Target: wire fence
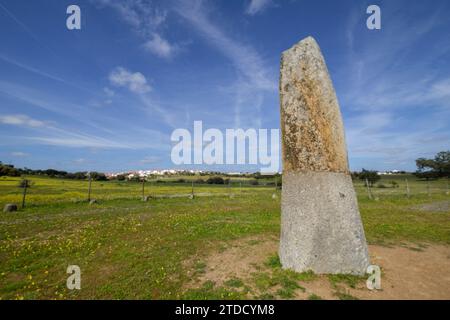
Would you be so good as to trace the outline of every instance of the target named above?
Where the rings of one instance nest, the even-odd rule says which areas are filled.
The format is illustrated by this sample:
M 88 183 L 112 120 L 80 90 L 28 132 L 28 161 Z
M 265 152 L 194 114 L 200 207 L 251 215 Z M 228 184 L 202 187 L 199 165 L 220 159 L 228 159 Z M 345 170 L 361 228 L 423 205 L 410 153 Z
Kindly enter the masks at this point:
M 37 177 L 26 177 L 30 184 L 26 190 L 26 203 L 35 205 L 52 203 L 73 202 L 105 201 L 121 199 L 132 199 L 148 201 L 153 198 L 167 198 L 221 196 L 229 196 L 246 195 L 279 189 L 279 185 L 266 182 L 257 185 L 252 181 L 239 180 L 224 184 L 216 184 L 198 183 L 193 180 L 181 182 L 170 181 L 166 182 L 150 181 L 99 181 L 56 179 Z M 0 202 L 2 206 L 9 203 L 22 204 L 24 189 L 19 187 L 21 178 L 0 177 Z
M 274 198 L 278 198 L 278 194 L 281 190 L 281 179 L 260 181 L 255 185 L 255 180 L 243 179 L 229 180 L 228 183 L 218 184 L 199 183 L 192 179 L 181 182 L 171 181 L 162 182 L 157 180 L 149 181 L 97 181 L 56 179 L 38 177 L 27 177 L 27 187 L 23 189 L 23 178 L 0 177 L 0 204 L 3 206 L 10 203 L 37 205 L 53 203 L 72 202 L 106 201 L 121 199 L 132 199 L 148 201 L 153 198 L 157 199 L 164 198 L 188 198 L 218 196 L 243 196 L 266 192 Z M 410 198 L 427 196 L 431 198 L 444 195 L 450 195 L 449 180 L 445 179 L 425 181 L 412 178 L 400 178 L 391 179 L 386 178 L 372 185 L 364 181 L 357 180 L 353 181 L 358 196 L 376 200 L 391 197 L 403 197 Z

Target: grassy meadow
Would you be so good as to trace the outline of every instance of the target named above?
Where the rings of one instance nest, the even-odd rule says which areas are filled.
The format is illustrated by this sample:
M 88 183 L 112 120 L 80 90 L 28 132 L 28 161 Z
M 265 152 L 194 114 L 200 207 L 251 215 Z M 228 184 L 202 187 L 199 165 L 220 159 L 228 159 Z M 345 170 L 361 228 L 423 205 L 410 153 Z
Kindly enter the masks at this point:
M 268 256 L 261 271 L 245 282 L 241 279 L 229 279 L 219 287 L 213 282 L 200 283 L 195 288 L 188 284 L 204 273 L 206 257 L 212 252 L 224 250 L 238 242 L 278 237 L 280 224 L 280 191 L 271 186 L 258 186 L 232 181 L 231 187 L 222 185 L 195 185 L 194 192 L 197 196 L 193 199 L 188 198 L 192 187 L 190 183 L 147 183 L 145 194 L 153 196 L 148 202 L 141 201 L 142 185 L 137 182 L 115 181 L 93 182 L 91 198 L 97 199 L 98 203 L 90 205 L 86 202 L 88 182 L 38 177 L 27 177 L 34 182 L 28 191 L 26 207 L 16 212 L 0 214 L 0 299 L 162 299 L 291 298 L 294 290 L 301 290 L 301 282 L 313 278 L 314 274 L 301 274 L 281 269 L 275 252 Z M 367 239 L 370 244 L 388 245 L 406 243 L 436 243 L 450 245 L 450 212 L 448 208 L 449 198 L 447 180 L 419 181 L 410 175 L 385 176 L 372 189 L 372 200 L 362 182 L 354 181 Z M 21 190 L 17 186 L 21 178 L 0 177 L 0 204 L 2 208 L 7 203 L 21 203 Z M 67 265 L 77 265 L 81 267 L 82 289 L 70 291 L 66 287 Z M 350 277 L 332 276 L 329 281 L 355 281 Z M 267 295 L 267 288 L 278 287 L 276 294 Z M 406 194 L 406 177 L 410 188 L 410 198 Z

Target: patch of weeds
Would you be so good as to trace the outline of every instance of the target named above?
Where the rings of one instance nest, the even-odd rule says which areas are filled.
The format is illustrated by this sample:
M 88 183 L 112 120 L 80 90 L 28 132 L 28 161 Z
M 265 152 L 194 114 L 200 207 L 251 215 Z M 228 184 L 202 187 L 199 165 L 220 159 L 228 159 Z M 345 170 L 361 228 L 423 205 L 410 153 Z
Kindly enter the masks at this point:
M 296 279 L 300 281 L 304 281 L 306 282 L 315 280 L 317 277 L 317 276 L 313 271 L 309 270 L 308 271 L 296 274 Z
M 419 247 L 407 247 L 409 250 L 418 252 L 422 252 L 425 250 Z
M 361 282 L 367 279 L 363 276 L 350 275 L 340 274 L 335 274 L 333 275 L 328 275 L 328 278 L 333 288 L 337 288 L 339 284 L 343 284 L 342 283 L 347 285 L 351 288 L 356 288 L 357 285 Z
M 321 297 L 315 294 L 311 294 L 308 296 L 308 300 L 323 300 Z
M 293 279 L 300 281 L 310 281 L 315 280 L 316 276 L 313 271 L 310 270 L 305 272 L 299 273 L 292 270 L 286 269 L 282 269 L 282 267 L 278 254 L 273 254 L 275 255 L 270 256 L 264 264 L 268 267 L 274 269 L 274 273 L 278 274 L 279 275 L 284 275 Z
M 262 294 L 257 297 L 255 297 L 259 300 L 274 300 L 275 298 L 276 297 L 272 294 L 268 293 L 264 293 Z
M 271 273 L 265 272 L 259 272 L 253 274 L 253 280 L 257 289 L 261 292 L 265 292 L 271 288 L 278 286 L 280 287 L 276 293 L 279 296 L 284 299 L 288 299 L 294 297 L 296 290 L 301 290 L 305 293 L 305 288 L 298 284 L 298 280 L 308 279 L 308 280 L 313 278 L 314 274 L 310 272 L 302 274 L 295 272 L 291 270 L 284 270 L 280 268 L 274 268 Z
M 243 299 L 246 297 L 245 293 L 227 289 L 222 287 L 215 287 L 215 283 L 212 281 L 206 281 L 201 288 L 193 289 L 188 290 L 183 294 L 182 299 L 193 300 L 232 300 Z
M 233 287 L 237 288 L 245 286 L 242 280 L 238 278 L 232 278 L 224 282 L 225 285 L 229 287 Z
M 284 299 L 288 299 L 294 297 L 296 289 L 303 290 L 301 291 L 305 292 L 305 288 L 299 285 L 297 278 L 297 273 L 290 270 L 276 270 L 279 272 L 274 272 L 273 277 L 273 281 L 282 287 L 276 292 L 280 297 Z
M 275 281 L 282 286 L 282 288 L 287 290 L 291 290 L 293 291 L 297 289 L 302 289 L 300 290 L 305 291 L 305 289 L 299 285 L 297 281 L 289 275 L 285 274 L 281 274 L 280 276 L 279 274 L 275 280 Z
M 282 288 L 280 288 L 276 293 L 280 298 L 285 299 L 290 299 L 294 297 L 294 290 Z
M 270 256 L 265 263 L 266 266 L 272 268 L 281 268 L 281 263 L 278 254 L 273 254 L 275 255 Z
M 276 269 L 278 270 L 274 270 L 273 275 L 273 279 L 276 284 L 280 284 L 284 287 L 291 287 L 302 288 L 298 285 L 298 281 L 302 279 L 302 274 L 300 274 L 294 271 L 290 270 Z
M 250 240 L 246 243 L 248 243 L 248 245 L 255 245 L 261 243 L 261 241 L 259 240 Z
M 204 274 L 205 272 L 206 267 L 206 263 L 205 263 L 201 261 L 196 261 L 194 266 L 195 272 L 195 274 Z
M 259 272 L 252 274 L 255 285 L 260 291 L 265 291 L 271 287 L 275 286 L 277 283 L 273 281 L 272 277 L 267 273 Z
M 337 296 L 340 300 L 359 300 L 358 298 L 353 296 L 348 293 L 340 292 L 339 291 L 334 293 L 336 297 Z

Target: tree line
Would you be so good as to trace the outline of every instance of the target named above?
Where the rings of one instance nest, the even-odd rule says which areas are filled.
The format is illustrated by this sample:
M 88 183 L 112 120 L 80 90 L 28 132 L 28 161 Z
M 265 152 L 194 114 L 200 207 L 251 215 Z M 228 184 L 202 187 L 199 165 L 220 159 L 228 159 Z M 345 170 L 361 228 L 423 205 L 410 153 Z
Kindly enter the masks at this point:
M 416 160 L 417 171 L 413 174 L 420 179 L 436 179 L 446 177 L 450 177 L 450 151 L 443 151 L 436 154 L 434 158 L 430 159 L 422 158 Z M 54 169 L 39 170 L 35 170 L 27 168 L 16 168 L 10 164 L 3 164 L 0 160 L 0 176 L 8 176 L 17 177 L 23 175 L 34 175 L 79 180 L 84 180 L 88 178 L 88 172 L 86 171 L 73 173 Z M 367 180 L 371 186 L 378 181 L 380 177 L 377 171 L 362 169 L 362 172 L 352 172 L 352 179 Z M 258 172 L 251 174 L 243 174 L 239 176 L 252 177 L 255 179 L 253 183 L 258 184 L 257 180 L 263 178 L 268 179 L 279 179 L 278 184 L 281 185 L 281 174 L 269 175 L 262 175 Z M 200 179 L 196 183 L 219 184 L 227 184 L 229 179 L 224 179 L 218 176 L 223 174 L 216 172 L 216 175 L 206 180 Z M 104 181 L 108 180 L 105 174 L 100 172 L 90 172 L 91 179 L 97 181 Z M 118 175 L 115 179 L 120 181 L 127 179 L 126 175 Z
M 87 171 L 71 173 L 71 172 L 64 171 L 52 169 L 40 170 L 35 170 L 27 168 L 17 168 L 10 164 L 3 164 L 0 160 L 0 176 L 6 176 L 17 177 L 23 175 L 29 175 L 46 176 L 54 178 L 59 178 L 79 180 L 84 180 L 88 178 L 88 174 L 90 174 L 92 180 L 99 181 L 105 181 L 108 179 L 104 173 L 96 172 L 92 172 L 88 173 Z

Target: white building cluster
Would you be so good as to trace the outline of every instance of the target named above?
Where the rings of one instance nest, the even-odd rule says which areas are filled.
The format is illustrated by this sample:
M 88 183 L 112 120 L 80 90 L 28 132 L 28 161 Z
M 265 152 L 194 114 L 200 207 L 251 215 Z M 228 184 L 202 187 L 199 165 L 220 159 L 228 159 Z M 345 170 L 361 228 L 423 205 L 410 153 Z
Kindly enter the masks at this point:
M 378 172 L 378 175 L 389 175 L 398 174 L 401 172 L 398 170 L 392 170 L 390 171 Z
M 201 174 L 204 172 L 200 170 L 184 170 L 166 169 L 161 170 L 141 170 L 125 172 L 111 173 L 106 173 L 106 176 L 110 179 L 116 178 L 118 176 L 123 176 L 128 179 L 141 178 L 145 178 L 155 176 L 159 176 L 182 175 L 190 175 Z

